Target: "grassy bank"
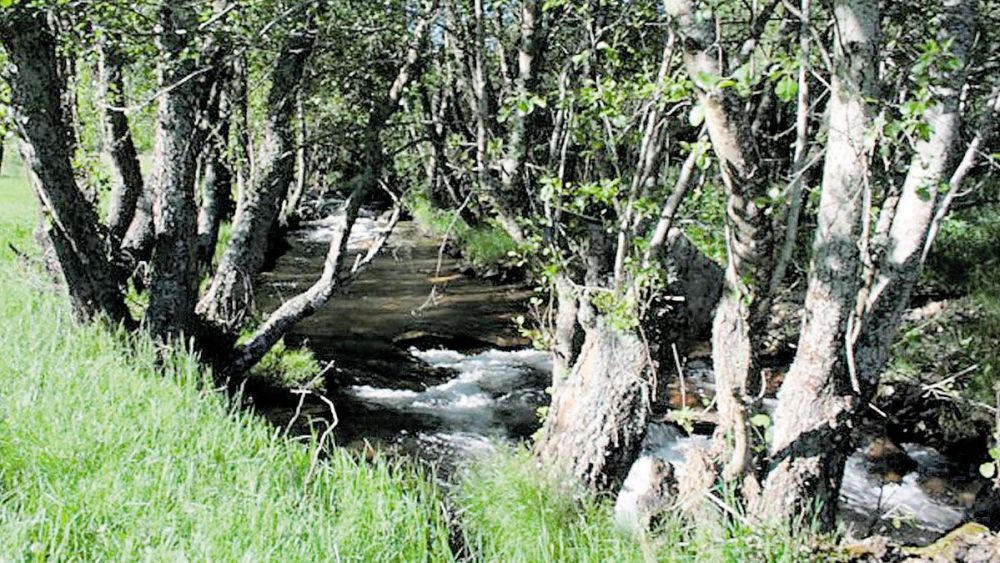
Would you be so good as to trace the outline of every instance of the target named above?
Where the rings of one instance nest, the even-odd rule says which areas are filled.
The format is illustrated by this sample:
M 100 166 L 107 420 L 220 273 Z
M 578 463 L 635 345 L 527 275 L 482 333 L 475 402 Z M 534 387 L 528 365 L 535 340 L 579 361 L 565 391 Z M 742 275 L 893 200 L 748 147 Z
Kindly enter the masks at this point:
M 0 459 L 0 559 L 76 559 L 323 560 L 331 558 L 410 561 L 448 558 L 447 531 L 437 491 L 421 476 L 382 461 L 361 462 L 338 450 L 324 463 L 313 465 L 312 444 L 291 443 L 258 418 L 235 409 L 207 384 L 209 380 L 191 355 L 178 351 L 157 365 L 154 345 L 147 340 L 114 333 L 97 326 L 78 326 L 71 321 L 63 297 L 21 266 L 6 244 L 28 248 L 35 207 L 22 181 L 6 176 L 0 188 L 0 239 L 4 244 L 0 282 Z
M 315 442 L 290 441 L 277 429 L 237 407 L 211 387 L 210 378 L 192 355 L 179 350 L 161 355 L 148 339 L 71 321 L 64 296 L 41 276 L 36 265 L 18 258 L 7 243 L 31 253 L 35 206 L 17 163 L 10 164 L 0 182 L 0 386 L 0 560 L 279 560 L 450 561 L 461 555 L 475 561 L 799 560 L 808 557 L 807 542 L 730 525 L 686 526 L 676 522 L 664 523 L 653 540 L 625 536 L 612 526 L 610 502 L 579 495 L 542 473 L 524 450 L 505 450 L 474 465 L 449 497 L 412 467 L 379 460 L 363 461 L 337 448 L 323 461 L 314 461 Z M 453 553 L 449 535 L 465 546 L 459 554 Z
M 415 221 L 423 228 L 439 236 L 446 237 L 457 247 L 463 258 L 476 268 L 487 268 L 494 265 L 507 266 L 512 260 L 511 254 L 517 251 L 517 245 L 507 232 L 495 224 L 485 223 L 474 227 L 469 225 L 457 212 L 440 210 L 432 205 L 425 194 L 411 191 L 403 202 Z

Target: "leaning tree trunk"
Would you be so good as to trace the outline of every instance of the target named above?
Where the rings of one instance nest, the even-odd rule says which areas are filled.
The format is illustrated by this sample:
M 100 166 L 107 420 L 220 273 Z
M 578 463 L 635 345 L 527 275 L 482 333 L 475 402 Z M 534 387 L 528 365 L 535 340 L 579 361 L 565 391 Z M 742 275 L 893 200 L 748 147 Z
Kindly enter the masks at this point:
M 833 526 L 839 488 L 849 447 L 852 415 L 860 403 L 847 365 L 853 354 L 848 328 L 857 301 L 860 277 L 860 253 L 858 243 L 864 210 L 864 192 L 869 182 L 868 148 L 865 138 L 870 126 L 867 100 L 876 98 L 878 3 L 873 0 L 836 0 L 835 7 L 834 73 L 832 78 L 827 147 L 816 236 L 805 304 L 805 316 L 796 356 L 779 394 L 770 452 L 771 466 L 755 512 L 765 519 L 786 520 L 816 513 L 822 526 Z
M 279 54 L 272 71 L 265 136 L 257 158 L 258 174 L 241 198 L 231 237 L 209 289 L 198 305 L 198 314 L 224 333 L 234 334 L 240 327 L 252 304 L 252 280 L 263 267 L 272 233 L 280 210 L 294 176 L 295 152 L 295 139 L 291 124 L 305 66 L 313 47 L 314 37 L 310 32 L 304 31 L 291 35 Z
M 116 247 L 120 245 L 135 215 L 136 207 L 143 190 L 143 180 L 138 157 L 124 109 L 126 100 L 124 90 L 125 86 L 122 69 L 122 57 L 117 48 L 106 39 L 100 44 L 99 71 L 99 82 L 100 96 L 104 106 L 105 138 L 113 163 L 112 170 L 114 174 L 107 223 L 112 243 Z
M 715 35 L 711 17 L 696 9 L 692 0 L 665 0 L 664 4 L 683 40 L 685 61 L 688 73 L 700 88 L 700 99 L 714 152 L 719 159 L 727 198 L 727 219 L 726 223 L 727 261 L 724 292 L 716 311 L 712 333 L 712 344 L 719 422 L 713 446 L 714 452 L 724 464 L 722 474 L 725 479 L 739 479 L 752 473 L 752 433 L 749 426 L 750 413 L 759 394 L 761 384 L 757 356 L 761 349 L 769 307 L 768 291 L 771 268 L 772 241 L 769 218 L 759 201 L 767 198 L 768 178 L 739 99 L 732 90 L 701 83 L 702 76 L 721 76 L 722 72 L 715 54 Z
M 902 190 L 887 237 L 886 250 L 867 298 L 866 315 L 858 343 L 857 362 L 858 377 L 866 397 L 873 393 L 888 359 L 888 354 L 915 284 L 919 278 L 928 237 L 937 212 L 943 203 L 938 187 L 946 183 L 955 166 L 958 143 L 961 138 L 960 94 L 965 83 L 965 72 L 969 50 L 976 35 L 976 0 L 948 0 L 943 3 L 940 42 L 951 45 L 951 53 L 958 62 L 955 69 L 941 73 L 932 91 L 934 99 L 941 101 L 924 111 L 923 119 L 934 128 L 929 138 L 918 142 Z M 987 126 L 979 128 L 981 133 L 995 123 L 987 113 Z M 959 185 L 952 185 L 950 191 L 958 190 Z
M 0 36 L 10 61 L 11 102 L 22 137 L 28 141 L 24 146 L 26 161 L 37 181 L 38 196 L 48 221 L 48 237 L 52 243 L 76 313 L 84 319 L 106 314 L 113 321 L 127 321 L 129 317 L 121 289 L 123 274 L 109 257 L 96 209 L 78 187 L 71 162 L 73 155 L 62 104 L 66 84 L 58 66 L 56 33 L 42 11 L 27 7 L 6 8 L 0 19 Z

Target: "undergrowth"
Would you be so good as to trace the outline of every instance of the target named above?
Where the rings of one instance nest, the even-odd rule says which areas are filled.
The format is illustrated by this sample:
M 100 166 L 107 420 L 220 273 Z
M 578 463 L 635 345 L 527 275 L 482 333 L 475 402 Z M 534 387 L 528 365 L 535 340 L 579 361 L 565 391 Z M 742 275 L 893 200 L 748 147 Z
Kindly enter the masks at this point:
M 1000 368 L 1000 288 L 997 284 L 1000 272 L 1000 206 L 993 204 L 960 211 L 945 223 L 929 257 L 919 292 L 934 310 L 905 324 L 893 351 L 894 360 L 884 380 L 894 389 L 902 385 L 914 386 L 926 398 L 929 409 L 919 424 L 930 424 L 927 432 L 940 432 L 943 442 L 973 439 L 989 434 L 995 417 L 992 412 Z
M 492 223 L 486 223 L 472 227 L 455 211 L 446 211 L 435 208 L 424 194 L 416 191 L 410 191 L 403 202 L 418 225 L 436 234 L 447 238 L 455 243 L 463 258 L 477 268 L 485 268 L 496 265 L 504 266 L 511 262 L 511 255 L 517 251 L 517 244 L 503 228 Z

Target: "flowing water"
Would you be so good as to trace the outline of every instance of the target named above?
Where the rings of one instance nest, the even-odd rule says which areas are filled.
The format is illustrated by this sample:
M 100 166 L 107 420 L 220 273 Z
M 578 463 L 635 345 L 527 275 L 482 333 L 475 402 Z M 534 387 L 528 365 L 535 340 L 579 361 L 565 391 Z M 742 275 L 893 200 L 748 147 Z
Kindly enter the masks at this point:
M 516 333 L 513 317 L 524 312 L 532 292 L 516 283 L 492 282 L 475 278 L 456 261 L 440 251 L 439 242 L 421 233 L 414 224 L 402 222 L 384 252 L 358 280 L 316 314 L 300 323 L 286 338 L 293 345 L 308 345 L 327 367 L 326 386 L 338 420 L 334 435 L 339 444 L 370 452 L 373 448 L 391 455 L 402 455 L 435 463 L 444 479 L 464 460 L 492 451 L 498 444 L 527 440 L 539 426 L 537 410 L 547 404 L 551 363 L 547 353 L 534 350 Z M 840 502 L 844 521 L 857 537 L 878 532 L 911 542 L 927 542 L 963 521 L 976 483 L 968 468 L 955 465 L 935 450 L 914 444 L 902 444 L 906 456 L 915 463 L 904 469 L 882 467 L 861 448 L 847 463 Z M 258 285 L 258 302 L 264 311 L 312 282 L 320 271 L 329 235 L 328 222 L 318 221 L 288 236 L 289 249 Z M 651 423 L 643 452 L 680 463 L 688 449 L 706 444 L 706 435 L 687 435 L 671 424 Z M 299 426 L 333 418 L 328 403 L 313 397 L 299 405 L 286 399 L 259 403 L 259 408 L 276 423 L 286 425 L 292 417 Z M 350 240 L 352 249 L 363 251 L 385 227 L 375 216 L 361 219 Z M 688 378 L 710 382 L 711 372 L 704 362 L 691 361 Z

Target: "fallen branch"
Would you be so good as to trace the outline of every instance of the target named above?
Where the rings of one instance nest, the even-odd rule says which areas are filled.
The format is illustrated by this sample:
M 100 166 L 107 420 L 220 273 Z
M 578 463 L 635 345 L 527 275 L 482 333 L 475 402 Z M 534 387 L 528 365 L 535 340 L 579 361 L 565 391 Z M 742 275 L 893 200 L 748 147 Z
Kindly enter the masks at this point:
M 392 216 L 385 231 L 365 255 L 359 257 L 350 269 L 345 271 L 344 264 L 349 236 L 357 217 L 364 188 L 359 186 L 346 201 L 333 224 L 333 232 L 322 275 L 311 287 L 286 302 L 273 312 L 255 332 L 247 343 L 236 350 L 233 360 L 224 370 L 226 375 L 238 375 L 243 373 L 261 360 L 264 356 L 293 325 L 312 314 L 326 303 L 336 290 L 343 288 L 355 279 L 377 256 L 384 247 L 399 220 L 401 207 L 397 199 Z

